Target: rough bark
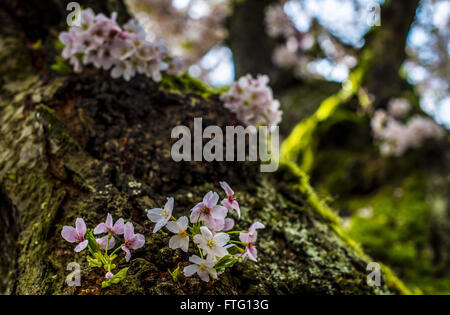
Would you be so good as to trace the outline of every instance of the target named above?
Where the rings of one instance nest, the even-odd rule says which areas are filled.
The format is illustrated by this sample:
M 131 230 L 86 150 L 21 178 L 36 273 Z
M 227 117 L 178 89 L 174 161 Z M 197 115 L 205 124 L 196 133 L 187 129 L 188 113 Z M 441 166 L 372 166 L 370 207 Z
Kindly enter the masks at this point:
M 299 294 L 303 293 L 354 294 L 406 293 L 407 289 L 387 268 L 383 270 L 383 286 L 370 288 L 366 283 L 368 257 L 340 230 L 340 222 L 309 186 L 307 177 L 293 164 L 285 163 L 276 174 L 260 174 L 256 164 L 230 163 L 172 162 L 170 155 L 170 132 L 175 125 L 185 124 L 191 127 L 194 117 L 203 117 L 204 124 L 228 125 L 236 123 L 235 118 L 222 107 L 216 95 L 200 83 L 188 77 L 165 77 L 161 85 L 139 76 L 130 82 L 111 79 L 107 73 L 91 69 L 80 75 L 59 76 L 48 70 L 57 52 L 53 44 L 57 34 L 64 27 L 62 20 L 50 21 L 33 30 L 32 20 L 55 4 L 51 1 L 40 1 L 37 7 L 25 7 L 23 2 L 8 1 L 0 10 L 0 16 L 4 22 L 0 27 L 0 79 L 2 83 L 0 94 L 0 232 L 0 292 L 15 294 L 240 294 Z M 259 235 L 259 262 L 239 265 L 222 275 L 221 280 L 206 284 L 194 277 L 174 283 L 167 271 L 187 261 L 187 254 L 167 248 L 168 235 L 152 233 L 144 210 L 161 204 L 168 195 L 176 197 L 175 215 L 185 214 L 208 190 L 217 189 L 218 180 L 228 180 L 237 192 L 243 208 L 243 220 L 238 221 L 238 228 L 244 228 L 257 219 L 268 226 Z M 76 217 L 83 217 L 90 226 L 102 221 L 108 212 L 135 222 L 136 231 L 146 235 L 146 246 L 134 253 L 127 279 L 119 285 L 101 290 L 102 271 L 90 269 L 85 261 L 85 253 L 75 254 L 71 245 L 62 240 L 60 233 L 63 225 L 72 225 Z M 66 265 L 74 260 L 83 266 L 82 288 L 71 288 L 65 285 Z M 40 48 L 31 48 L 37 38 L 45 44 Z M 26 22 L 20 16 L 19 12 L 27 12 Z

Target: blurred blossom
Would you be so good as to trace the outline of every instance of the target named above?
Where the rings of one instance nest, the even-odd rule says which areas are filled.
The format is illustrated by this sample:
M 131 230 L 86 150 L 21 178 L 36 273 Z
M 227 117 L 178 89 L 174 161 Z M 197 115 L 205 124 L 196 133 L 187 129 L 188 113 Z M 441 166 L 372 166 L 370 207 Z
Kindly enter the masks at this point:
M 445 135 L 444 129 L 429 118 L 421 115 L 416 115 L 411 118 L 405 123 L 400 122 L 397 118 L 402 118 L 409 113 L 411 107 L 409 101 L 402 99 L 393 99 L 389 104 L 389 112 L 382 110 L 376 111 L 371 122 L 372 129 L 374 136 L 380 143 L 380 150 L 382 155 L 388 156 L 392 155 L 396 156 L 400 156 L 410 149 L 417 149 L 423 146 L 429 140 L 441 140 Z

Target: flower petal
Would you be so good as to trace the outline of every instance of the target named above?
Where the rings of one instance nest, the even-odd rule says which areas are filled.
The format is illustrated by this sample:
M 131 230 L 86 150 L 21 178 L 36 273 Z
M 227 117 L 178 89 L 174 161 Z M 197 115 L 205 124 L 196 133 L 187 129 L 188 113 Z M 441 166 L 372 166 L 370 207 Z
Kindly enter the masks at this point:
M 198 265 L 194 264 L 191 264 L 191 265 L 184 267 L 183 272 L 186 277 L 189 277 L 198 272 L 199 268 Z
M 210 279 L 209 272 L 205 270 L 201 269 L 200 268 L 197 272 L 198 276 L 199 274 L 200 279 L 206 282 L 209 282 Z
M 220 182 L 221 187 L 224 189 L 228 197 L 232 196 L 234 195 L 234 191 L 231 188 L 226 182 L 222 181 L 223 182 Z
M 180 217 L 177 221 L 177 223 L 180 229 L 185 230 L 187 229 L 189 222 L 188 218 L 185 216 Z
M 113 227 L 113 219 L 111 215 L 111 213 L 110 215 L 108 212 L 107 217 L 105 224 L 107 228 L 112 229 Z
M 203 200 L 203 203 L 209 208 L 211 208 L 218 204 L 219 199 L 219 195 L 217 193 L 210 191 L 205 196 Z
M 125 219 L 121 218 L 114 224 L 113 230 L 116 235 L 122 235 L 124 232 L 124 227 L 125 225 L 124 220 Z
M 154 228 L 153 233 L 156 233 L 157 232 L 166 225 L 166 221 L 165 220 L 161 220 L 157 222 Z
M 230 236 L 228 234 L 224 233 L 219 233 L 215 235 L 214 238 L 215 241 L 217 246 L 223 247 L 224 246 L 229 242 L 230 238 Z
M 129 250 L 126 246 L 122 246 L 122 250 L 127 254 L 125 256 L 126 262 L 130 262 L 129 261 L 131 257 L 131 254 Z
M 255 231 L 257 229 L 261 229 L 265 228 L 264 224 L 263 224 L 259 222 L 256 222 L 250 227 L 249 231 Z
M 227 208 L 226 208 L 222 206 L 217 206 L 219 205 L 212 207 L 211 212 L 211 216 L 215 219 L 224 219 L 227 215 L 228 211 Z
M 171 232 L 175 234 L 177 234 L 180 230 L 178 223 L 173 221 L 171 221 L 167 223 L 166 228 Z
M 127 241 L 131 240 L 134 236 L 134 227 L 132 223 L 130 222 L 129 222 L 125 224 L 124 231 L 124 235 L 125 241 Z
M 84 236 L 86 233 L 86 225 L 83 219 L 81 218 L 77 218 L 76 221 L 76 230 L 78 234 Z
M 191 223 L 196 224 L 198 220 L 201 212 L 201 209 L 196 206 L 196 207 L 193 208 L 191 213 L 190 218 Z
M 191 262 L 198 265 L 199 264 L 203 263 L 203 259 L 202 259 L 198 256 L 196 255 L 194 255 L 190 257 L 189 260 Z
M 106 224 L 105 223 L 101 223 L 94 229 L 93 234 L 95 235 L 102 234 L 107 232 Z
M 64 226 L 61 233 L 62 237 L 67 241 L 71 243 L 75 242 L 77 238 L 77 233 L 74 227 L 68 226 Z
M 178 235 L 175 235 L 171 237 L 169 241 L 169 247 L 174 250 L 180 248 L 181 246 L 181 239 L 183 238 Z
M 207 227 L 203 226 L 200 229 L 201 234 L 204 239 L 208 240 L 212 238 L 213 236 L 211 232 Z
M 75 252 L 79 252 L 83 250 L 87 247 L 88 243 L 88 241 L 86 240 L 78 244 L 75 248 Z
M 189 246 L 189 236 L 186 236 L 182 238 L 181 242 L 180 247 L 184 252 L 188 252 Z
M 144 246 L 145 244 L 145 239 L 144 235 L 138 233 L 136 234 L 135 234 L 133 238 L 130 242 L 132 247 L 132 249 L 138 249 Z
M 169 197 L 168 199 L 167 197 L 167 201 L 164 207 L 164 209 L 170 213 L 171 215 L 174 207 L 174 199 L 173 197 Z
M 226 231 L 227 231 L 231 230 L 234 226 L 235 223 L 233 219 L 229 218 L 228 218 L 224 220 L 226 221 L 225 222 L 223 230 Z
M 153 209 L 152 209 L 147 212 L 147 216 L 149 219 L 150 220 L 155 223 L 162 219 L 162 214 L 164 210 L 160 208 L 155 208 Z

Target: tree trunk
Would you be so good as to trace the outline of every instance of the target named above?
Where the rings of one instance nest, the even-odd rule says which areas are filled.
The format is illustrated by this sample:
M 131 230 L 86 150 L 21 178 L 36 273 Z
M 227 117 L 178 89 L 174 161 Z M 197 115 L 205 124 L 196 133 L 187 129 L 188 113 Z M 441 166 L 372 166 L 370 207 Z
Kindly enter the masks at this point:
M 426 293 L 448 292 L 450 285 L 448 276 L 450 261 L 447 254 L 450 248 L 450 243 L 447 237 L 450 224 L 450 196 L 447 191 L 450 146 L 448 131 L 444 141 L 426 143 L 421 149 L 409 151 L 399 158 L 384 158 L 374 142 L 370 122 L 374 110 L 386 107 L 392 98 L 407 98 L 413 105 L 412 114 L 426 115 L 419 106 L 419 97 L 400 74 L 401 67 L 406 58 L 405 50 L 407 38 L 419 0 L 411 1 L 388 1 L 381 9 L 382 26 L 373 29 L 366 37 L 367 43 L 361 53 L 360 62 L 341 91 L 326 99 L 314 114 L 297 125 L 283 145 L 282 154 L 284 159 L 293 161 L 311 176 L 313 186 L 323 194 L 331 196 L 335 208 L 339 209 L 341 216 L 352 217 L 350 233 L 370 254 L 394 267 L 410 286 L 425 287 Z M 370 219 L 364 218 L 360 210 L 369 210 Z
M 90 69 L 79 75 L 59 76 L 48 69 L 57 53 L 54 43 L 57 34 L 64 29 L 63 9 L 52 1 L 40 1 L 37 7 L 26 2 L 8 1 L 0 6 L 0 16 L 3 22 L 0 26 L 0 79 L 2 83 L 0 98 L 0 237 L 0 292 L 12 294 L 297 294 L 305 293 L 352 294 L 406 293 L 407 289 L 387 268 L 383 268 L 383 283 L 379 288 L 366 285 L 366 266 L 371 260 L 341 231 L 339 220 L 316 195 L 309 185 L 306 176 L 292 164 L 285 163 L 276 174 L 261 174 L 257 165 L 250 163 L 189 162 L 175 163 L 170 156 L 172 128 L 178 125 L 192 126 L 194 117 L 203 117 L 203 125 L 235 125 L 237 120 L 220 104 L 217 96 L 200 83 L 186 76 L 167 76 L 160 85 L 140 76 L 128 83 L 122 80 L 114 80 L 105 72 Z M 163 233 L 153 234 L 144 211 L 162 204 L 167 196 L 175 197 L 175 216 L 184 214 L 211 189 L 216 189 L 220 180 L 227 180 L 237 193 L 243 208 L 243 219 L 238 221 L 238 228 L 244 229 L 257 219 L 267 226 L 259 235 L 259 262 L 241 264 L 228 271 L 213 283 L 205 283 L 196 278 L 180 278 L 180 282 L 174 283 L 167 271 L 187 262 L 188 254 L 167 248 L 168 236 Z M 83 217 L 90 227 L 104 220 L 107 213 L 133 221 L 137 231 L 147 237 L 145 246 L 133 254 L 128 277 L 121 284 L 102 289 L 103 271 L 87 267 L 85 253 L 75 254 L 72 246 L 62 239 L 60 233 L 63 225 L 72 225 L 77 217 Z M 66 267 L 69 262 L 79 262 L 83 267 L 81 287 L 70 287 L 65 284 Z M 94 8 L 107 11 L 108 5 L 119 1 L 99 2 Z M 53 18 L 43 22 L 38 19 L 43 12 L 54 12 Z M 36 40 L 42 40 L 42 48 L 32 46 Z M 126 266 L 123 260 L 119 267 Z

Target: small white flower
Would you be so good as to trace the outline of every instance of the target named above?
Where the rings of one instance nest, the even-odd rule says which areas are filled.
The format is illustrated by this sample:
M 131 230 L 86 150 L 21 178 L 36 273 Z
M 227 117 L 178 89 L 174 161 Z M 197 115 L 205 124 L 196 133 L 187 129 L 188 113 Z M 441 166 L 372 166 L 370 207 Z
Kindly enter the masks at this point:
M 206 282 L 209 282 L 210 278 L 217 279 L 217 272 L 214 268 L 216 261 L 212 258 L 208 257 L 206 260 L 201 258 L 196 255 L 194 255 L 189 258 L 189 262 L 195 263 L 185 267 L 183 271 L 185 276 L 189 277 L 197 273 L 200 278 L 201 279 Z
M 158 208 L 152 209 L 148 211 L 147 215 L 150 220 L 156 224 L 154 228 L 153 233 L 155 233 L 158 231 L 168 223 L 172 215 L 174 204 L 174 198 L 170 197 L 171 198 L 167 198 L 167 201 L 164 207 L 164 209 Z
M 220 233 L 213 235 L 211 231 L 206 227 L 204 226 L 200 228 L 201 234 L 194 235 L 194 242 L 198 244 L 199 248 L 201 249 L 209 256 L 221 258 L 229 253 L 225 247 L 230 239 L 229 235 L 225 233 Z
M 185 252 L 187 252 L 189 247 L 189 237 L 186 231 L 189 222 L 187 217 L 183 216 L 176 221 L 172 221 L 168 222 L 166 226 L 169 231 L 176 234 L 170 238 L 169 243 L 169 248 L 174 249 L 180 248 Z

